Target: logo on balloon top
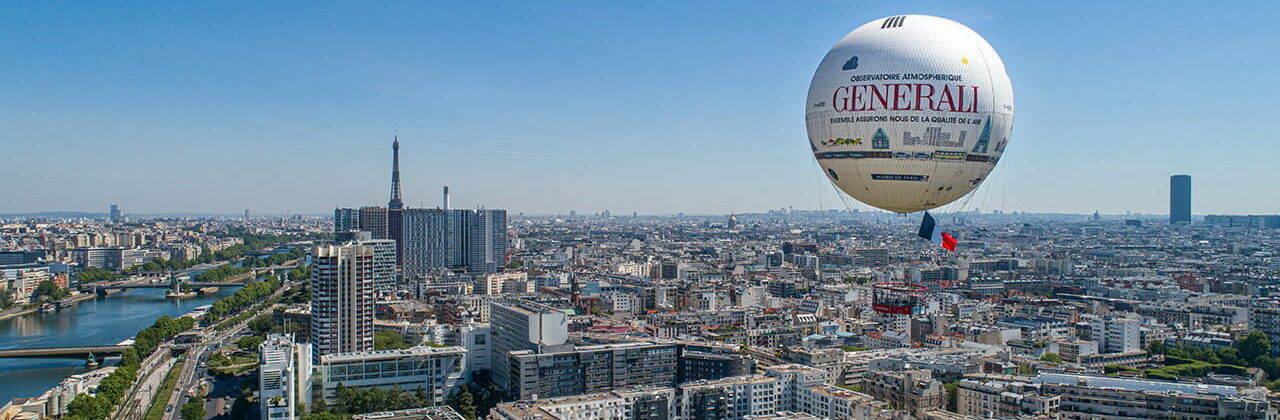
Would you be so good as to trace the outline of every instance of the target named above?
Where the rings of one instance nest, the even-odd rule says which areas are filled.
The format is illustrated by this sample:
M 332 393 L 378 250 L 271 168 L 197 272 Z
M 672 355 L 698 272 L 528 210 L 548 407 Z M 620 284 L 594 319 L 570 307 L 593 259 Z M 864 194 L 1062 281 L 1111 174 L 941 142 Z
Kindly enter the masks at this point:
M 835 138 L 833 139 L 828 139 L 822 142 L 825 146 L 846 145 L 862 145 L 862 138 Z
M 888 135 L 884 131 L 882 128 L 878 128 L 874 135 L 872 139 L 872 149 L 889 149 L 890 147 Z
M 850 70 L 857 69 L 858 65 L 858 58 L 860 58 L 856 55 L 851 58 L 842 66 L 842 70 Z

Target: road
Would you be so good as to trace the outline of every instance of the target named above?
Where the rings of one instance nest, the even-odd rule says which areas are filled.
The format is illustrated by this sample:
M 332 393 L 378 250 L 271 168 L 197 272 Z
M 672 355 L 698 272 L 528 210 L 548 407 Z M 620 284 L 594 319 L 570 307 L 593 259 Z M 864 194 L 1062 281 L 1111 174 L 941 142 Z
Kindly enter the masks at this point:
M 141 419 L 151 404 L 156 394 L 160 389 L 166 376 L 176 363 L 176 359 L 172 357 L 170 349 L 166 346 L 162 346 L 154 353 L 142 362 L 139 371 L 139 375 L 145 375 L 131 389 L 122 406 L 116 412 L 112 418 L 126 420 Z
M 198 343 L 191 346 L 188 351 L 189 361 L 184 365 L 165 409 L 163 420 L 180 420 L 180 408 L 189 398 L 187 392 L 195 389 L 194 394 L 199 394 L 201 384 L 207 373 L 207 363 L 210 355 L 219 348 L 223 347 L 234 337 L 246 328 L 248 323 L 258 315 L 256 314 L 221 332 L 211 329 L 206 330 L 206 336 Z M 274 299 L 283 295 L 292 285 L 285 285 L 263 301 Z M 212 416 L 208 400 L 205 401 L 206 417 L 210 417 L 223 414 L 220 407 L 213 411 Z M 219 402 L 225 400 L 228 393 L 219 394 L 210 392 L 210 396 Z M 262 309 L 258 313 L 271 310 L 270 306 Z M 235 400 L 232 398 L 222 403 L 226 404 Z

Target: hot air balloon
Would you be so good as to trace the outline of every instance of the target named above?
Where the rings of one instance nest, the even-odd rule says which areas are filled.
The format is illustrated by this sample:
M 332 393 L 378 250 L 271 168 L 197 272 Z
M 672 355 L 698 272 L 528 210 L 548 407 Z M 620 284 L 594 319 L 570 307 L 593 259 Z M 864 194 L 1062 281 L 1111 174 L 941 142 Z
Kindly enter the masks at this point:
M 943 18 L 923 15 L 904 15 L 878 19 L 856 28 L 832 47 L 815 72 L 809 89 L 806 113 L 807 132 L 816 160 L 832 183 L 852 197 L 871 206 L 899 213 L 924 211 L 951 203 L 976 189 L 996 165 L 1009 142 L 1014 114 L 1013 87 L 998 54 L 980 35 L 963 24 Z

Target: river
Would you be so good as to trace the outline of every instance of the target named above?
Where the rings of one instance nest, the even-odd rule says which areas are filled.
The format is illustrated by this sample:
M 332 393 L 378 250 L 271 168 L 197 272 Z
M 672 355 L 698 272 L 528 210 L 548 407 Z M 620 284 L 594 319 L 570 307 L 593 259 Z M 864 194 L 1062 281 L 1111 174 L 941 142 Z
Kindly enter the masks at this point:
M 113 345 L 133 336 L 162 316 L 176 317 L 187 313 L 199 306 L 209 304 L 233 293 L 234 289 L 224 288 L 218 292 L 187 299 L 170 299 L 165 297 L 166 289 L 135 289 L 82 302 L 52 314 L 32 313 L 0 321 L 0 349 L 97 345 Z M 55 359 L 0 359 L 0 406 L 16 397 L 33 397 L 56 385 L 67 376 L 88 371 L 83 360 Z

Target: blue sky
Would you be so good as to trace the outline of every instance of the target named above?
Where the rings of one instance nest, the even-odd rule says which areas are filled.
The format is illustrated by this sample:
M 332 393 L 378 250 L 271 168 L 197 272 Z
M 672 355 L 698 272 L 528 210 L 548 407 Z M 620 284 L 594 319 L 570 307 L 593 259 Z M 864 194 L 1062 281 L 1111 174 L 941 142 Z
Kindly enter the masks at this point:
M 400 134 L 405 202 L 436 207 L 441 184 L 451 185 L 455 206 L 503 207 L 515 212 L 711 213 L 750 212 L 778 208 L 869 208 L 838 197 L 817 169 L 806 142 L 803 111 L 807 85 L 818 62 L 839 37 L 866 21 L 893 14 L 933 14 L 957 20 L 982 33 L 1003 57 L 1015 86 L 1018 113 L 1008 154 L 967 208 L 1086 213 L 1167 212 L 1168 175 L 1192 173 L 1195 213 L 1278 213 L 1277 174 L 1277 83 L 1280 7 L 1270 2 L 812 2 L 752 1 L 570 2 L 4 2 L 0 19 L 0 132 L 0 212 L 102 210 L 115 201 L 127 212 L 324 213 L 339 205 L 385 204 L 389 187 L 389 142 Z

